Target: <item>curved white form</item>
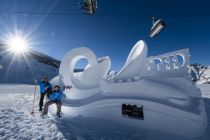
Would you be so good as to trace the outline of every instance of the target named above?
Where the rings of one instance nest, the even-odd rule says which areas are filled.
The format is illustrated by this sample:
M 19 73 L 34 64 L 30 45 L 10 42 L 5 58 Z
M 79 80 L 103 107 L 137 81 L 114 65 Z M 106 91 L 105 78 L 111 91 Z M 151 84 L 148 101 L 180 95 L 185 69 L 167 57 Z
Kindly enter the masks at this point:
M 74 68 L 76 64 L 79 60 L 83 58 L 87 59 L 89 63 L 88 67 L 91 67 L 97 64 L 97 60 L 95 55 L 90 49 L 86 48 L 77 48 L 70 51 L 66 54 L 62 60 L 62 62 L 60 66 L 60 70 L 59 73 L 66 76 L 62 76 L 63 82 L 67 84 L 70 84 L 75 83 L 74 86 L 81 86 L 73 81 L 77 78 L 74 77 Z M 89 87 L 89 82 L 88 84 L 87 82 L 85 86 Z
M 137 42 L 134 46 L 130 52 L 128 57 L 124 65 L 117 75 L 116 75 L 114 79 L 126 79 L 131 78 L 140 73 L 141 71 L 142 64 L 145 60 L 147 56 L 148 49 L 146 43 L 142 40 L 141 40 Z
M 96 56 L 95 55 L 90 49 L 82 47 L 83 48 L 77 48 L 70 51 L 66 54 L 62 60 L 60 67 L 59 74 L 59 80 L 61 85 L 65 84 L 66 85 L 70 85 L 74 87 L 75 88 L 71 89 L 71 94 L 67 94 L 67 97 L 75 99 L 78 99 L 85 98 L 94 94 L 101 92 L 99 82 L 100 79 L 105 77 L 108 72 L 110 68 L 111 62 L 110 58 L 108 57 L 101 58 L 97 60 Z M 74 68 L 76 64 L 80 59 L 86 59 L 88 60 L 88 64 L 87 66 L 82 73 L 74 73 Z M 65 91 L 68 92 L 69 88 Z
M 70 51 L 65 55 L 60 66 L 59 75 L 59 81 L 60 85 L 70 85 L 74 88 L 70 89 L 66 88 L 64 92 L 67 97 L 65 101 L 66 108 L 71 109 L 72 114 L 107 119 L 121 123 L 134 126 L 140 128 L 156 130 L 181 136 L 188 138 L 200 136 L 205 131 L 207 124 L 207 119 L 205 109 L 200 90 L 191 82 L 191 78 L 187 71 L 187 66 L 189 63 L 189 50 L 185 49 L 172 52 L 157 56 L 147 57 L 148 48 L 144 41 L 140 40 L 133 47 L 122 69 L 117 74 L 110 72 L 111 61 L 109 57 L 97 58 L 91 50 L 87 48 L 77 48 Z M 122 115 L 122 104 L 136 105 L 137 106 L 142 105 L 143 107 L 144 120 L 135 119 L 131 119 Z M 89 63 L 83 72 L 77 73 L 74 72 L 74 66 L 82 58 L 87 59 Z M 53 80 L 55 83 L 56 79 Z

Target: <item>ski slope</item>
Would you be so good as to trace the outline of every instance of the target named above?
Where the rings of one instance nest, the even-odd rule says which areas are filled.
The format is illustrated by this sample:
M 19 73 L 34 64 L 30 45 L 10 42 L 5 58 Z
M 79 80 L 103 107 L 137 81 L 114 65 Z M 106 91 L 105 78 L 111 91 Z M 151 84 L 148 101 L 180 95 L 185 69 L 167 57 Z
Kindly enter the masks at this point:
M 40 118 L 39 114 L 36 110 L 35 115 L 35 117 L 31 116 L 30 114 L 33 96 L 34 88 L 34 86 L 24 85 L 0 85 L 0 97 L 1 95 L 0 102 L 0 139 L 2 140 L 9 139 L 7 140 L 14 139 L 44 139 L 42 138 L 49 139 L 62 139 L 63 137 L 62 133 L 57 128 L 56 124 L 53 120 L 49 118 L 44 119 Z M 38 102 L 36 102 L 36 106 L 38 107 Z
M 32 50 L 28 50 L 24 55 L 15 55 L 9 51 L 7 50 L 8 46 L 1 46 L 0 44 L 0 83 L 19 84 L 33 84 L 35 79 L 36 80 L 40 81 L 44 76 L 46 76 L 50 79 L 57 75 L 58 74 L 58 70 L 60 63 L 60 61 L 53 58 L 44 54 Z
M 68 116 L 75 116 L 75 114 L 71 114 L 71 110 L 67 110 L 67 109 L 64 105 L 63 110 L 63 115 L 62 119 L 57 119 L 55 115 L 55 106 L 53 105 L 50 107 L 51 113 L 47 115 L 50 117 L 44 119 L 40 117 L 40 113 L 38 111 L 38 101 L 39 95 L 37 90 L 36 96 L 36 100 L 35 117 L 30 115 L 31 107 L 33 98 L 34 86 L 28 85 L 11 85 L 1 84 L 0 87 L 0 140 L 21 139 L 31 139 L 35 140 L 42 139 L 52 139 L 85 140 L 96 140 L 119 139 L 123 140 L 128 139 L 155 140 L 160 139 L 171 139 L 173 140 L 182 139 L 182 138 L 174 135 L 163 133 L 158 132 L 150 130 L 140 129 L 136 129 L 133 127 L 101 119 L 89 118 L 90 117 L 78 116 L 73 118 Z M 208 124 L 206 132 L 201 136 L 190 140 L 209 140 L 210 136 L 210 85 L 200 85 L 198 86 L 201 90 L 208 118 Z

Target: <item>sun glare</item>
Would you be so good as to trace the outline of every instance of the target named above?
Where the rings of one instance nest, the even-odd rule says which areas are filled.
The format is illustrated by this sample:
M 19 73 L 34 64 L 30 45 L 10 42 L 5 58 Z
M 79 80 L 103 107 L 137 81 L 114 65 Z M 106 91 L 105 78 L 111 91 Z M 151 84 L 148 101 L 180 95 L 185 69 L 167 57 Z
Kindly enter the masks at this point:
M 8 44 L 12 52 L 17 53 L 21 53 L 26 52 L 28 48 L 26 47 L 28 47 L 27 42 L 27 41 L 20 37 L 13 37 L 15 38 L 11 38 L 8 42 Z

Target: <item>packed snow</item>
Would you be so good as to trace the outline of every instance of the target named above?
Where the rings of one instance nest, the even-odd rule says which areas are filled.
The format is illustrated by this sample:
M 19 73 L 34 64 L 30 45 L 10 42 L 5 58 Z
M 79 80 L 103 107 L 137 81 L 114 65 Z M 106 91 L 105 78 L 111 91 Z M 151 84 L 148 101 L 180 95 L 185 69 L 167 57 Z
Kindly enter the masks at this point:
M 190 58 L 189 49 L 184 49 L 155 56 L 147 57 L 148 49 L 146 42 L 140 39 L 131 50 L 124 65 L 116 75 L 108 76 L 111 65 L 111 58 L 107 56 L 102 58 L 97 58 L 95 54 L 91 49 L 82 47 L 73 49 L 66 53 L 61 62 L 57 84 L 58 84 L 62 87 L 71 85 L 73 89 L 66 88 L 64 92 L 66 96 L 65 104 L 68 110 L 72 110 L 70 114 L 78 114 L 78 115 L 104 119 L 138 128 L 139 130 L 144 129 L 168 133 L 188 138 L 198 137 L 205 131 L 207 124 L 206 113 L 200 90 L 192 83 L 191 78 L 188 72 L 188 67 Z M 74 72 L 74 67 L 80 59 L 85 59 L 89 62 L 84 71 L 78 74 Z M 123 109 L 124 103 L 129 106 L 134 105 L 140 107 L 135 109 Z M 144 119 L 142 121 L 135 119 L 130 119 L 134 116 Z M 128 117 L 124 117 L 123 111 Z M 143 109 L 139 108 L 143 105 Z M 142 111 L 144 115 L 140 115 Z M 52 81 L 55 82 L 56 78 Z
M 37 110 L 35 113 L 35 117 L 34 117 L 30 114 L 32 105 L 33 94 L 34 90 L 34 86 L 26 85 L 0 85 L 0 92 L 1 96 L 0 101 L 0 139 L 33 139 L 44 139 L 42 138 L 49 139 L 61 139 L 63 138 L 63 134 L 59 131 L 54 120 L 50 118 L 43 119 L 39 116 L 39 112 Z M 36 107 L 38 107 L 38 100 L 36 100 Z
M 55 106 L 51 105 L 51 111 L 48 115 L 49 117 L 45 118 L 41 118 L 38 109 L 38 101 L 39 95 L 38 91 L 36 92 L 35 117 L 30 115 L 33 98 L 34 86 L 28 85 L 6 85 L 2 84 L 4 85 L 0 85 L 0 92 L 1 96 L 0 101 L 0 140 L 23 139 L 31 139 L 35 140 L 42 139 L 52 139 L 85 140 L 95 140 L 102 139 L 100 140 L 120 139 L 124 140 L 129 139 L 153 140 L 162 139 L 181 139 L 181 137 L 149 130 L 141 129 L 135 129 L 137 128 L 109 121 L 104 119 L 97 119 L 83 116 L 79 116 L 72 118 L 68 116 L 75 115 L 76 114 L 70 114 L 71 111 L 65 110 L 67 109 L 64 105 L 63 110 L 63 117 L 60 119 L 56 117 L 54 109 L 55 109 Z M 198 85 L 201 89 L 206 110 L 208 118 L 208 125 L 205 133 L 200 136 L 191 140 L 209 140 L 210 136 L 210 85 Z

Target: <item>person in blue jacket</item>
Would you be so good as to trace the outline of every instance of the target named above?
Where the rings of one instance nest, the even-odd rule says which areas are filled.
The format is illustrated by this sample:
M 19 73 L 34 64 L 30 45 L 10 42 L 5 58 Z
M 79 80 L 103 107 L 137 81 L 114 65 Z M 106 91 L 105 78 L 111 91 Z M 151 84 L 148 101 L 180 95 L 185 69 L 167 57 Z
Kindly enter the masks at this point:
M 42 111 L 43 103 L 45 95 L 47 94 L 48 97 L 51 93 L 52 91 L 52 86 L 48 80 L 48 79 L 46 76 L 40 83 L 39 81 L 40 91 L 40 98 L 39 107 L 39 111 Z
M 60 112 L 61 114 L 61 110 L 62 102 L 61 104 L 62 92 L 60 91 L 60 87 L 57 85 L 55 85 L 52 91 L 52 92 L 49 97 L 49 101 L 45 103 L 44 107 L 44 111 L 43 111 L 42 115 L 47 115 L 48 111 L 48 107 L 51 105 L 55 103 L 57 106 L 57 116 L 60 117 L 61 117 Z

